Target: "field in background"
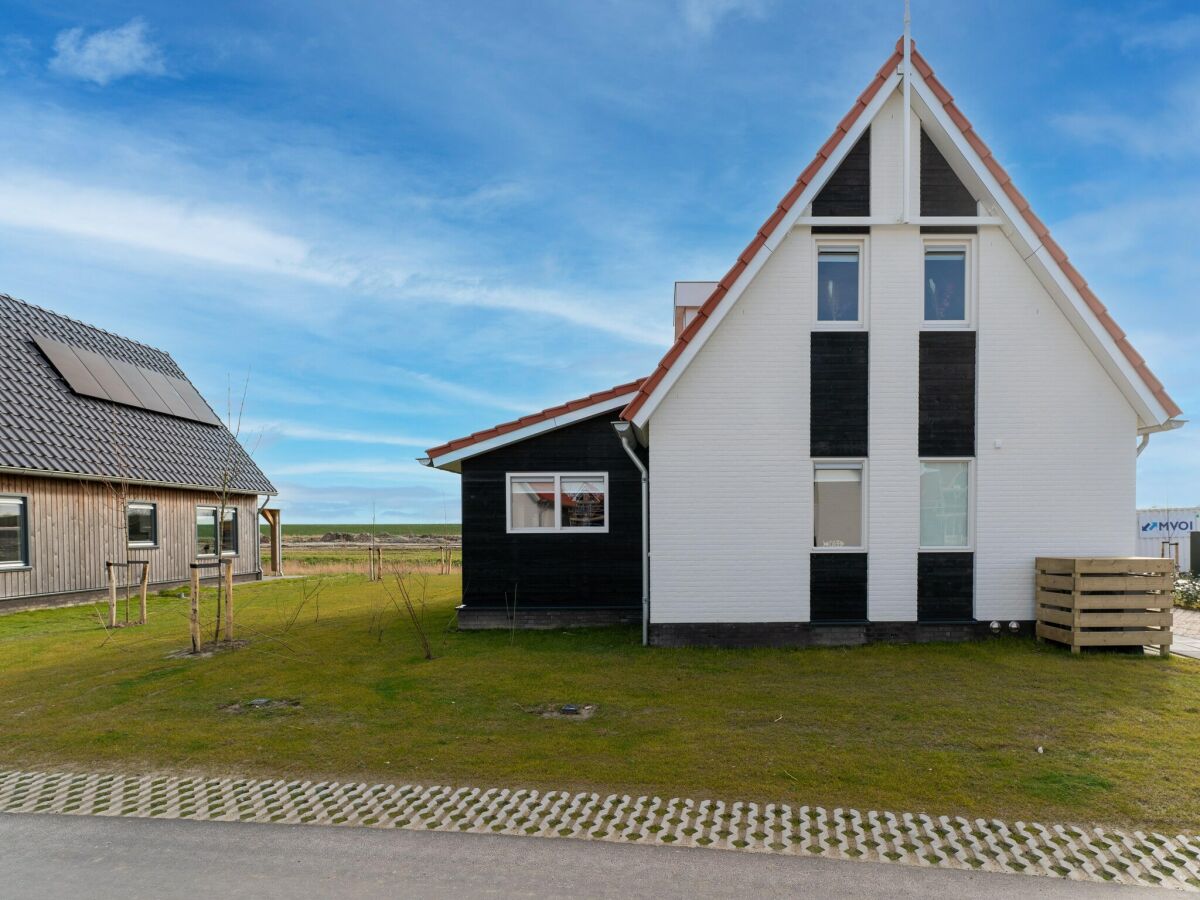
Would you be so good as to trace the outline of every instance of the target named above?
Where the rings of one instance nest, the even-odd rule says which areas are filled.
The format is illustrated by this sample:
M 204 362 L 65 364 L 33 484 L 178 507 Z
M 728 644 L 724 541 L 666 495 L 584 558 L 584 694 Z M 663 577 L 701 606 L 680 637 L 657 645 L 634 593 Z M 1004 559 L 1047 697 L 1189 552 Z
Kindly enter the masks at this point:
M 284 570 L 287 575 L 338 575 L 351 574 L 366 575 L 368 571 L 368 550 L 364 547 L 343 547 L 327 545 L 309 546 L 301 545 L 285 545 Z M 396 570 L 432 574 L 442 574 L 442 554 L 437 544 L 421 547 L 393 547 L 384 545 L 382 559 L 385 572 Z M 460 572 L 462 559 L 461 550 L 455 545 L 452 556 L 452 571 Z M 264 572 L 269 569 L 269 553 L 264 552 L 262 556 Z
M 342 533 L 370 533 L 373 528 L 376 533 L 386 532 L 393 535 L 418 536 L 461 536 L 461 524 L 436 524 L 414 523 L 388 524 L 305 524 L 289 523 L 285 520 L 283 527 L 284 537 L 322 535 L 329 532 Z M 267 526 L 264 522 L 260 527 L 261 534 L 267 534 Z
M 436 659 L 426 661 L 394 579 L 374 584 L 357 577 L 313 578 L 239 585 L 235 592 L 241 649 L 204 658 L 175 655 L 188 648 L 187 601 L 179 595 L 151 598 L 149 625 L 106 632 L 90 606 L 0 616 L 0 768 L 51 771 L 151 772 L 395 783 L 529 787 L 910 811 L 1039 821 L 1128 825 L 1174 834 L 1200 827 L 1200 663 L 1118 654 L 1081 654 L 1010 637 L 967 644 L 877 645 L 855 648 L 726 650 L 642 648 L 638 627 L 537 632 L 457 632 L 451 629 L 461 590 L 457 575 L 426 578 L 425 620 Z M 591 718 L 545 716 L 565 703 L 596 705 Z M 206 588 L 205 633 L 211 637 L 214 608 Z

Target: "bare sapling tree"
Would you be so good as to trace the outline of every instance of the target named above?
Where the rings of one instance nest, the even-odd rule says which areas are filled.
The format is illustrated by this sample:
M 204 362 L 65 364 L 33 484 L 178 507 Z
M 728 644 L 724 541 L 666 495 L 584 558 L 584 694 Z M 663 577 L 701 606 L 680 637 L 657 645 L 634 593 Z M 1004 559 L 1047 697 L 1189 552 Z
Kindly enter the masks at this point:
M 237 536 L 235 531 L 240 525 L 237 519 L 237 507 L 230 502 L 233 490 L 245 470 L 246 461 L 251 459 L 261 438 L 261 432 L 256 438 L 254 446 L 250 448 L 241 447 L 240 443 L 251 370 L 247 369 L 235 415 L 232 382 L 227 376 L 226 426 L 233 439 L 226 442 L 217 488 L 214 492 L 216 507 L 214 542 L 217 562 L 233 567 L 231 552 L 236 552 Z M 225 641 L 232 642 L 233 636 L 231 632 L 234 622 L 234 612 L 232 604 L 232 578 L 218 577 L 217 583 L 214 643 L 221 641 L 222 619 L 226 622 Z M 255 541 L 253 553 L 259 553 L 258 541 Z M 256 534 L 258 530 L 256 521 L 253 528 Z M 218 576 L 224 575 L 218 566 Z M 229 529 L 228 539 L 226 535 L 227 522 Z
M 418 640 L 425 659 L 432 660 L 434 656 L 425 625 L 426 604 L 428 581 L 426 576 L 394 567 L 392 574 L 396 589 L 394 594 L 385 580 L 381 582 L 388 599 L 402 616 L 406 615 L 411 623 Z

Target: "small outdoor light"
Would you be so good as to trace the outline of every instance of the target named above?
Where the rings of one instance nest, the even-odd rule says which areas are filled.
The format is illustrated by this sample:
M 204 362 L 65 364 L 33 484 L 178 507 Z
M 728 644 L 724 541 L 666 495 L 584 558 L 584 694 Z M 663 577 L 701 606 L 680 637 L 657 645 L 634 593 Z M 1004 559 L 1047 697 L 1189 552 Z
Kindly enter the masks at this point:
M 1019 632 L 1020 628 L 1019 622 L 1015 621 L 1011 621 L 1008 623 L 1008 627 L 1011 633 L 1015 634 Z
M 997 621 L 993 620 L 989 626 L 990 631 L 994 634 L 999 634 L 1001 630 L 1001 624 Z

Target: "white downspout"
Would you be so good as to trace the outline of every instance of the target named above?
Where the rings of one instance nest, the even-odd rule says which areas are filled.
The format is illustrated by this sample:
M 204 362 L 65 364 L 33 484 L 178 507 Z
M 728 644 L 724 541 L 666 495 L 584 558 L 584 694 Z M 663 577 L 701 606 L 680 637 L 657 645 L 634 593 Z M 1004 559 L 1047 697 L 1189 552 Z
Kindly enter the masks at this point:
M 903 54 L 903 165 L 903 225 L 911 222 L 911 74 L 911 21 L 909 0 L 905 0 L 904 15 Z
M 1139 441 L 1137 446 L 1136 455 L 1139 457 L 1148 444 L 1151 436 L 1150 432 L 1147 432 L 1140 435 Z
M 634 435 L 630 422 L 618 421 L 612 423 L 625 451 L 640 473 L 641 479 L 641 517 L 642 539 L 642 646 L 648 645 L 648 629 L 650 613 L 650 555 L 648 521 L 648 470 L 633 447 Z

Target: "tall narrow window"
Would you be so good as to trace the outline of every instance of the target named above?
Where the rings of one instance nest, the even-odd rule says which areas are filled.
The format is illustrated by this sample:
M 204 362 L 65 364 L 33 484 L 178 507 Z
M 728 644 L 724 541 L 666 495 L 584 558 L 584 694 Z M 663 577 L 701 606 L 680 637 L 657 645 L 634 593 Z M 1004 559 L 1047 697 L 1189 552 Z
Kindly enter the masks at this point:
M 22 568 L 29 565 L 26 507 L 26 499 L 21 497 L 0 497 L 0 568 Z
M 822 322 L 856 322 L 860 320 L 860 255 L 857 247 L 831 247 L 821 247 L 818 252 L 818 278 L 817 321 Z
M 966 250 L 962 247 L 927 247 L 925 255 L 924 319 L 928 322 L 965 322 L 967 318 L 967 307 Z
M 221 539 L 220 544 L 222 555 L 236 555 L 238 551 L 238 517 L 236 508 L 224 507 L 221 525 Z
M 863 547 L 863 495 L 862 491 L 863 469 L 861 464 L 831 464 L 817 464 L 814 473 L 814 547 L 823 549 L 858 548 Z
M 607 511 L 607 474 L 595 474 L 509 475 L 507 479 L 508 501 L 508 532 L 606 531 L 608 526 Z
M 969 463 L 965 461 L 922 461 L 920 481 L 920 542 L 922 548 L 968 548 L 970 544 L 969 527 Z
M 217 552 L 217 542 L 218 538 L 217 517 L 218 510 L 214 507 L 196 507 L 196 557 L 216 556 Z
M 157 528 L 156 505 L 152 503 L 142 502 L 132 502 L 127 504 L 126 510 L 127 522 L 127 542 L 130 547 L 154 547 L 157 543 Z

